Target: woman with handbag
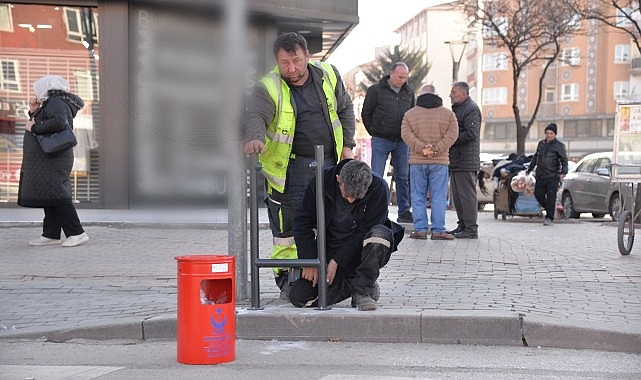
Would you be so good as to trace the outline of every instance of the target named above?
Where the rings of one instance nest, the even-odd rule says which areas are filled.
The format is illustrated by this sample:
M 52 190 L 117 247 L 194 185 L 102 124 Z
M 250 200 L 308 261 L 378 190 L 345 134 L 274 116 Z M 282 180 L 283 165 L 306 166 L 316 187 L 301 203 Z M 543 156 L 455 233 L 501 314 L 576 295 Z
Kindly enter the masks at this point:
M 70 176 L 74 160 L 73 149 L 68 147 L 54 154 L 44 152 L 38 137 L 46 138 L 67 128 L 73 129 L 73 119 L 84 104 L 81 98 L 71 93 L 68 81 L 58 75 L 49 75 L 36 80 L 33 85 L 36 97 L 29 101 L 29 119 L 26 123 L 23 144 L 23 155 L 18 200 L 18 206 L 44 208 L 43 232 L 39 239 L 29 241 L 29 245 L 35 246 L 58 245 L 69 247 L 81 245 L 89 240 L 81 224 L 72 200 L 72 187 Z M 65 233 L 66 240 L 61 241 L 61 230 Z

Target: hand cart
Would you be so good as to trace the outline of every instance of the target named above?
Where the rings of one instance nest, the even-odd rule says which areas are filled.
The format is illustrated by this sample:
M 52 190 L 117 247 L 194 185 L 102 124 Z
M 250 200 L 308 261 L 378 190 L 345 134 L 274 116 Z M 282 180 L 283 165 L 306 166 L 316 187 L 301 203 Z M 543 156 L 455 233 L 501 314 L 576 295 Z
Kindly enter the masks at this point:
M 500 214 L 505 221 L 508 215 L 515 216 L 527 216 L 531 217 L 538 216 L 542 214 L 540 206 L 534 196 L 521 191 L 517 192 L 511 188 L 511 180 L 521 171 L 526 169 L 522 162 L 518 161 L 512 161 L 497 165 L 495 172 L 495 176 L 499 178 L 498 184 L 495 188 L 494 195 L 494 217 L 496 220 Z
M 629 255 L 634 242 L 635 228 L 635 222 L 639 222 L 641 218 L 641 193 L 638 188 L 641 181 L 641 102 L 630 102 L 628 103 L 618 103 L 615 121 L 614 151 L 613 155 L 614 163 L 610 166 L 611 174 L 611 181 L 618 183 L 622 211 L 618 223 L 617 241 L 619 252 L 623 255 Z M 631 194 L 627 191 L 621 191 L 624 186 L 631 190 Z

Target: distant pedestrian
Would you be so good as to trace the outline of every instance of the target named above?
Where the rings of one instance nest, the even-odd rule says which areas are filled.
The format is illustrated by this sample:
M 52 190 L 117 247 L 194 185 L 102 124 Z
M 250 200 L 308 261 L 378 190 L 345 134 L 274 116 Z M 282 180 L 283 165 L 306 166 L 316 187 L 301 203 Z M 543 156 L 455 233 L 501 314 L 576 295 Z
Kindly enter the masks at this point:
M 72 200 L 72 190 L 70 176 L 74 160 L 74 156 L 72 147 L 53 156 L 48 156 L 42 150 L 35 135 L 52 133 L 62 130 L 68 125 L 73 129 L 73 119 L 84 104 L 81 98 L 71 93 L 68 80 L 56 75 L 49 75 L 36 80 L 34 86 L 35 97 L 29 102 L 29 119 L 26 123 L 23 144 L 23 158 L 21 170 L 18 200 L 19 206 L 40 208 L 44 208 L 43 232 L 41 238 L 28 242 L 33 246 L 58 245 L 69 247 L 81 245 L 89 240 L 81 224 Z M 61 241 L 61 230 L 65 233 L 66 240 Z
M 445 220 L 447 201 L 448 179 L 449 149 L 456 140 L 459 132 L 456 118 L 453 112 L 443 107 L 442 99 L 436 93 L 433 85 L 427 85 L 422 88 L 415 107 L 406 112 L 402 122 L 401 133 L 403 139 L 409 147 L 410 178 L 414 231 L 410 234 L 410 238 L 417 239 L 427 239 L 429 222 L 426 207 L 428 189 L 430 196 L 431 220 L 432 224 L 431 235 L 431 240 L 453 240 L 454 236 L 446 232 Z
M 368 88 L 363 104 L 361 115 L 365 128 L 371 136 L 371 163 L 372 171 L 384 177 L 385 168 L 388 157 L 391 153 L 391 164 L 393 168 L 393 179 L 396 185 L 396 197 L 398 208 L 398 222 L 409 223 L 413 222 L 409 198 L 409 178 L 408 147 L 401 137 L 401 124 L 405 112 L 415 105 L 414 91 L 407 83 L 409 76 L 409 68 L 404 62 L 397 62 L 392 67 L 389 74 L 385 76 L 377 83 Z
M 565 144 L 556 138 L 557 132 L 557 125 L 551 122 L 545 129 L 545 138 L 538 143 L 536 152 L 533 157 L 528 169 L 528 173 L 535 171 L 536 180 L 534 194 L 540 205 L 545 208 L 546 212 L 544 223 L 545 227 L 553 225 L 556 202 L 556 196 L 558 188 L 568 171 L 568 159 Z
M 327 266 L 326 279 L 318 278 L 318 268 L 302 268 L 300 278 L 291 284 L 290 297 L 292 304 L 298 307 L 316 306 L 318 301 L 318 281 L 327 281 L 327 304 L 331 305 L 352 297 L 351 305 L 362 311 L 375 310 L 380 291 L 377 282 L 381 268 L 385 266 L 403 237 L 404 228 L 388 220 L 389 189 L 386 183 L 380 175 L 373 173 L 366 163 L 356 160 L 343 160 L 336 166 L 325 170 L 323 177 L 323 190 L 326 237 L 325 241 Z M 301 204 L 297 211 L 294 221 L 294 233 L 300 259 L 317 259 L 317 234 L 316 181 L 314 177 L 308 186 Z
M 480 133 L 481 113 L 479 108 L 469 95 L 469 85 L 465 82 L 457 82 L 452 87 L 450 94 L 452 109 L 456 116 L 459 130 L 458 138 L 449 151 L 450 167 L 449 165 L 452 198 L 458 218 L 457 227 L 449 232 L 459 239 L 478 239 L 478 202 L 476 190 L 477 173 L 480 169 Z

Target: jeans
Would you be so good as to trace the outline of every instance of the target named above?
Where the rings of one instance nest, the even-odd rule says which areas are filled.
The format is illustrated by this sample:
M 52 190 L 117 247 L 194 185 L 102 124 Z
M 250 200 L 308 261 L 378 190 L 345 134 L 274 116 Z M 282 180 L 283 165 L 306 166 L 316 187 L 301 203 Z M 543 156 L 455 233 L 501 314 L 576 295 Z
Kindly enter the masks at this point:
M 449 173 L 448 166 L 437 164 L 412 164 L 410 167 L 411 199 L 413 214 L 414 227 L 416 232 L 427 232 L 429 222 L 426 207 L 426 201 L 428 188 L 430 195 L 432 232 L 445 232 L 445 219 L 447 200 L 448 177 Z
M 392 156 L 391 161 L 394 171 L 394 180 L 396 184 L 396 190 L 398 209 L 398 216 L 410 210 L 409 197 L 409 148 L 405 142 L 399 138 L 396 142 L 384 138 L 376 137 L 371 137 L 371 144 L 372 153 L 371 162 L 371 170 L 384 177 L 385 165 L 390 152 Z

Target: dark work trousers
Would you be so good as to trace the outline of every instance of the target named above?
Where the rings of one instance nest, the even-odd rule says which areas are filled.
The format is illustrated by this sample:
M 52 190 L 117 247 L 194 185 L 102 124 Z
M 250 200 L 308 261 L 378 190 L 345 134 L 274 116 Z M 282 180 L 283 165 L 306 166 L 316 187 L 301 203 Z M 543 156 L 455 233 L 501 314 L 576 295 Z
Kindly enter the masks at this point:
M 476 190 L 477 172 L 450 172 L 450 182 L 453 202 L 455 207 L 458 219 L 458 224 L 462 223 L 466 230 L 477 232 L 478 228 L 477 220 L 478 214 L 478 202 Z
M 60 205 L 44 207 L 43 233 L 42 236 L 52 239 L 61 239 L 61 228 L 66 237 L 83 234 L 84 230 L 81 225 L 77 212 L 71 200 L 69 200 L 68 203 Z
M 373 291 L 375 283 L 379 276 L 380 269 L 386 265 L 390 258 L 392 252 L 394 240 L 392 230 L 383 225 L 376 225 L 365 235 L 361 251 L 361 262 L 356 269 L 355 273 L 346 278 L 339 279 L 335 278 L 332 284 L 327 286 L 327 305 L 336 304 L 350 297 L 355 293 L 368 296 Z M 318 306 L 318 286 L 314 287 L 311 282 L 301 277 L 291 284 L 291 288 L 289 296 L 290 300 L 295 307 Z
M 537 179 L 535 185 L 535 189 L 534 193 L 535 197 L 540 205 L 545 208 L 546 212 L 546 219 L 554 220 L 556 201 L 556 197 L 560 179 L 557 177 L 553 177 L 549 178 Z
M 265 202 L 267 206 L 269 223 L 273 238 L 274 247 L 272 251 L 271 258 L 276 259 L 294 259 L 297 257 L 292 257 L 294 253 L 293 222 L 295 211 L 302 199 L 308 184 L 315 175 L 315 169 L 310 167 L 310 164 L 316 160 L 312 158 L 298 157 L 296 158 L 291 158 L 288 164 L 284 194 L 272 189 Z M 283 285 L 284 277 L 276 277 L 277 286 L 282 289 Z M 326 159 L 324 163 L 324 168 L 336 164 L 330 159 Z M 276 273 L 282 272 L 285 268 L 275 268 Z

